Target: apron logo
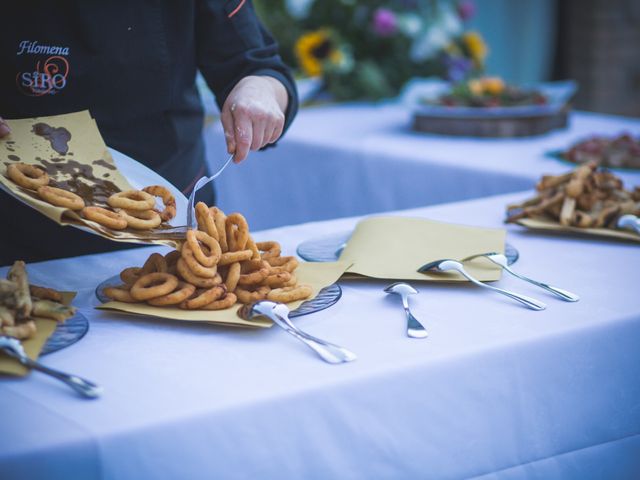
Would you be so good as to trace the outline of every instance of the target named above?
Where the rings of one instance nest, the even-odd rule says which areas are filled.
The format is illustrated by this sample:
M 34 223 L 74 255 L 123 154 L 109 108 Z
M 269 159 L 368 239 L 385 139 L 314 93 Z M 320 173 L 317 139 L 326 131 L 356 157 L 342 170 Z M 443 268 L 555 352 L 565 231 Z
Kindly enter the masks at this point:
M 56 94 L 66 87 L 69 70 L 69 63 L 66 57 L 69 53 L 69 48 L 65 47 L 43 45 L 39 45 L 37 41 L 33 42 L 24 40 L 20 42 L 16 55 L 52 55 L 45 59 L 36 61 L 33 71 L 18 72 L 16 76 L 16 83 L 20 92 L 28 96 L 42 96 L 48 94 Z

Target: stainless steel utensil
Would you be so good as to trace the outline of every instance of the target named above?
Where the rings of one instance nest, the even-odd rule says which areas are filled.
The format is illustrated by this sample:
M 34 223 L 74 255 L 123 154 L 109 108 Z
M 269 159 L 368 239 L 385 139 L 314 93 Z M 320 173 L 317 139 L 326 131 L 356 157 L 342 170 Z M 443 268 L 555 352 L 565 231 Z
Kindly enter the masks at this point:
M 29 358 L 26 354 L 19 340 L 13 337 L 7 336 L 0 336 L 0 349 L 10 356 L 16 359 L 25 366 L 35 369 L 62 381 L 81 395 L 87 398 L 97 398 L 102 394 L 103 390 L 100 386 L 78 376 L 65 373 L 45 366 Z
M 383 290 L 387 293 L 400 295 L 407 319 L 407 335 L 412 338 L 426 338 L 428 334 L 423 325 L 414 317 L 409 308 L 408 301 L 408 295 L 417 294 L 417 290 L 408 284 L 403 282 L 397 282 L 388 286 Z
M 439 272 L 456 271 L 473 283 L 482 287 L 504 295 L 521 303 L 532 310 L 545 310 L 546 304 L 532 298 L 513 292 L 486 284 L 481 282 L 472 276 L 466 271 L 461 263 L 455 260 L 447 259 L 441 259 L 425 264 L 417 270 L 420 272 Z
M 217 178 L 231 162 L 233 159 L 233 153 L 216 173 L 211 176 L 207 177 L 206 176 L 199 179 L 196 183 L 190 195 L 188 200 L 187 211 L 187 227 L 191 229 L 197 229 L 197 222 L 195 218 L 194 209 L 194 204 L 196 192 L 203 187 L 203 186 Z
M 336 345 L 313 336 L 301 330 L 290 321 L 289 316 L 289 310 L 286 305 L 266 300 L 262 300 L 250 305 L 246 305 L 240 309 L 240 316 L 247 321 L 258 316 L 264 316 L 270 319 L 277 325 L 315 351 L 324 361 L 334 364 L 350 362 L 354 360 L 358 357 L 352 352 L 343 347 Z
M 546 290 L 564 300 L 570 302 L 575 302 L 579 300 L 579 296 L 566 290 L 555 287 L 539 281 L 537 281 L 523 275 L 517 273 L 508 266 L 507 259 L 505 255 L 495 252 L 491 252 L 487 253 L 477 254 L 462 259 L 461 262 L 465 262 L 482 257 L 499 266 L 510 274 L 520 279 L 535 285 Z
M 616 223 L 616 227 L 620 229 L 625 229 L 634 231 L 640 235 L 640 218 L 634 215 L 630 214 L 625 214 L 618 219 Z

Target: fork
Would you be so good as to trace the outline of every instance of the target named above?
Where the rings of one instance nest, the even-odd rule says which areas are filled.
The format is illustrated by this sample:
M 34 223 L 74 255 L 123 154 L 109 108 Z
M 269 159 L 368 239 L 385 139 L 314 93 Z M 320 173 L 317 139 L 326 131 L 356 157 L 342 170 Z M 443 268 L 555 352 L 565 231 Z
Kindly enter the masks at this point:
M 203 186 L 217 178 L 231 162 L 233 159 L 234 155 L 232 154 L 218 171 L 211 176 L 207 177 L 205 176 L 200 178 L 196 183 L 190 195 L 188 200 L 187 213 L 187 228 L 192 229 L 197 229 L 197 224 L 194 213 L 194 204 L 196 192 L 203 187 Z

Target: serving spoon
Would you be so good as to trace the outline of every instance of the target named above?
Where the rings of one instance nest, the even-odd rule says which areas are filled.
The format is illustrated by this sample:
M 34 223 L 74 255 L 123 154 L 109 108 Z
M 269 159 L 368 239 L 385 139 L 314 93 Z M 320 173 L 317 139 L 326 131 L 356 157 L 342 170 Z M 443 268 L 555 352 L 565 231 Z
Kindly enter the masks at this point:
M 509 266 L 505 255 L 495 252 L 491 252 L 487 253 L 477 254 L 462 259 L 461 262 L 466 262 L 478 258 L 484 258 L 499 266 L 510 274 L 516 277 L 546 290 L 564 300 L 570 302 L 577 302 L 580 298 L 579 296 L 573 293 L 530 278 L 513 271 Z
M 422 273 L 429 272 L 441 272 L 456 271 L 473 283 L 479 286 L 501 294 L 506 296 L 521 303 L 532 310 L 540 311 L 546 309 L 546 304 L 527 296 L 489 285 L 481 282 L 467 272 L 462 264 L 458 261 L 450 259 L 441 259 L 425 264 L 417 270 Z
M 27 356 L 21 343 L 17 338 L 9 336 L 0 335 L 0 349 L 10 356 L 16 359 L 22 364 L 30 368 L 35 369 L 53 377 L 63 382 L 85 398 L 97 398 L 103 393 L 103 388 L 93 383 L 80 377 L 55 370 L 31 359 Z
M 409 284 L 402 282 L 397 282 L 388 286 L 383 290 L 387 293 L 400 295 L 407 319 L 407 335 L 412 338 L 426 338 L 428 334 L 423 325 L 414 317 L 409 308 L 408 300 L 408 296 L 419 292 Z

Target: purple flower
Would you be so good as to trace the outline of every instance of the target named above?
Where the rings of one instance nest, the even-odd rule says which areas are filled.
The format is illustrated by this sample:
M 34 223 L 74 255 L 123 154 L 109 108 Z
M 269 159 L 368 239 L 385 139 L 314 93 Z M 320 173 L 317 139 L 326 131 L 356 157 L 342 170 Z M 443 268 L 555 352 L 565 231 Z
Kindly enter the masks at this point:
M 475 15 L 476 9 L 475 4 L 473 0 L 462 0 L 457 4 L 457 8 L 458 14 L 463 21 L 467 21 L 468 20 Z
M 447 56 L 444 60 L 446 68 L 446 72 L 448 80 L 454 83 L 458 83 L 465 79 L 468 74 L 472 68 L 473 65 L 471 60 L 463 57 L 457 57 Z
M 383 8 L 378 8 L 373 15 L 373 29 L 376 34 L 382 37 L 386 37 L 394 34 L 397 29 L 397 19 L 393 11 Z

